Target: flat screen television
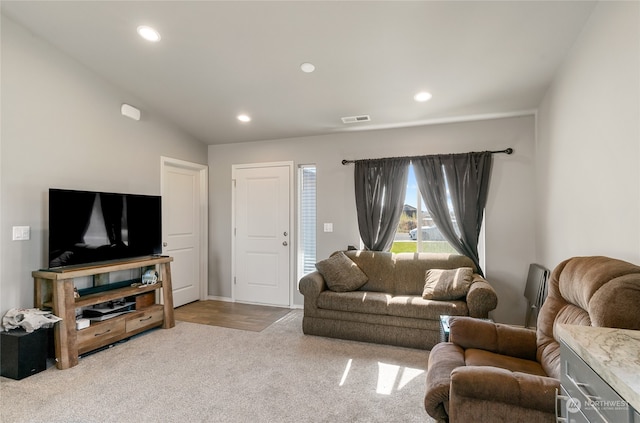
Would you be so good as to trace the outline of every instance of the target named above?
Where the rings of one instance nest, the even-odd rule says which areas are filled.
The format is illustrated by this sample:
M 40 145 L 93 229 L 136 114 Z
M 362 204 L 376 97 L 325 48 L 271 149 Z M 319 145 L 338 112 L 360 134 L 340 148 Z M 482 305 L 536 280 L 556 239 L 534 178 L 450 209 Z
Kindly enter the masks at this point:
M 49 268 L 56 268 L 122 260 L 162 254 L 162 238 L 161 197 L 157 196 L 57 189 L 53 188 L 49 190 Z

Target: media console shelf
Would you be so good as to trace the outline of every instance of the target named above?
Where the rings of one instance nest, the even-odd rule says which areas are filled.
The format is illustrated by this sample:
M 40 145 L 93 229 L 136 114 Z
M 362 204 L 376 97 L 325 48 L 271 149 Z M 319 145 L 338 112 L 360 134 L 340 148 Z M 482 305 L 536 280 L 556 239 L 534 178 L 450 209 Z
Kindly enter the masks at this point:
M 63 319 L 55 324 L 54 330 L 56 365 L 59 369 L 66 369 L 77 365 L 79 355 L 127 338 L 157 326 L 167 329 L 175 326 L 170 265 L 173 257 L 153 257 L 146 259 L 142 259 L 69 269 L 33 271 L 34 285 L 34 303 L 36 308 L 51 307 L 55 315 Z M 157 266 L 160 280 L 156 284 L 139 287 L 130 286 L 118 288 L 74 298 L 74 278 L 131 269 L 148 267 Z M 150 306 L 100 322 L 94 322 L 86 329 L 76 330 L 76 308 L 86 307 L 126 297 L 133 296 L 152 291 L 160 292 L 161 300 Z

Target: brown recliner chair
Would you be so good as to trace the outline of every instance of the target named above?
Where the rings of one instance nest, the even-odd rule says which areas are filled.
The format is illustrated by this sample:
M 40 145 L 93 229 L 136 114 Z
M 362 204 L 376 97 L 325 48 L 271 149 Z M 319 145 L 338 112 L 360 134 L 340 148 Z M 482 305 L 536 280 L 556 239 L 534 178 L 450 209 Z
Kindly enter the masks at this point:
M 560 386 L 560 357 L 559 344 L 554 335 L 554 327 L 558 324 L 586 325 L 640 330 L 640 267 L 626 262 L 605 257 L 575 257 L 561 263 L 552 271 L 547 298 L 538 315 L 537 331 L 465 317 L 451 317 L 450 322 L 450 342 L 437 344 L 431 351 L 428 364 L 425 410 L 439 422 L 555 422 L 555 392 Z

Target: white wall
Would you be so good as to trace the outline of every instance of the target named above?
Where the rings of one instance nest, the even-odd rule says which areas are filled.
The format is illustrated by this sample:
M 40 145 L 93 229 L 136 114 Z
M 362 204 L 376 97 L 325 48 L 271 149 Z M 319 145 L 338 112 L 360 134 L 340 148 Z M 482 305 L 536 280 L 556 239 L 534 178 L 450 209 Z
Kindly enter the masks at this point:
M 293 161 L 297 165 L 314 163 L 317 167 L 317 217 L 318 221 L 317 248 L 318 259 L 325 258 L 334 251 L 359 244 L 353 182 L 353 165 L 343 166 L 340 160 L 410 155 L 416 155 L 504 149 L 512 146 L 516 153 L 510 156 L 499 154 L 494 156 L 494 164 L 486 214 L 486 275 L 499 292 L 499 306 L 494 316 L 498 321 L 519 323 L 523 322 L 525 305 L 522 294 L 529 264 L 534 258 L 534 151 L 535 121 L 533 116 L 520 117 L 399 129 L 343 133 L 321 136 L 248 143 L 209 146 L 210 194 L 210 256 L 209 295 L 230 298 L 232 294 L 231 253 L 231 165 L 236 164 L 283 161 Z M 334 223 L 334 233 L 324 233 L 321 226 L 326 222 Z M 302 297 L 296 292 L 295 304 L 302 305 Z
M 33 307 L 33 283 L 31 272 L 46 265 L 46 254 L 48 238 L 47 194 L 50 187 L 160 195 L 160 155 L 206 164 L 207 147 L 168 124 L 149 107 L 101 78 L 9 19 L 3 16 L 1 31 L 2 54 L 1 69 L 1 153 L 0 252 L 1 256 L 0 311 L 2 315 L 11 307 Z M 142 120 L 137 122 L 120 115 L 120 106 L 124 101 L 142 109 Z M 31 226 L 31 239 L 27 241 L 11 241 L 12 226 Z
M 536 256 L 550 269 L 566 258 L 581 255 L 607 255 L 640 264 L 640 4 L 636 2 L 601 2 L 597 6 L 549 89 L 539 110 L 539 137 L 536 155 L 537 191 L 537 224 L 540 233 Z

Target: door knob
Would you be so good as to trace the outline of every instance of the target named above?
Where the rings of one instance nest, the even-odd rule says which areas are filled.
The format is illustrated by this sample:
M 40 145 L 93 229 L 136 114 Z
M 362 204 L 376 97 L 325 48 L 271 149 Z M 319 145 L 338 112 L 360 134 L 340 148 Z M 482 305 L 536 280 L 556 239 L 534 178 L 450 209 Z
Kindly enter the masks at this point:
M 167 247 L 168 245 L 168 243 L 167 242 L 163 242 L 163 247 Z
M 289 245 L 288 244 L 287 241 L 283 241 L 282 245 L 285 246 Z
M 285 231 L 283 234 L 284 236 L 288 236 L 288 232 Z

